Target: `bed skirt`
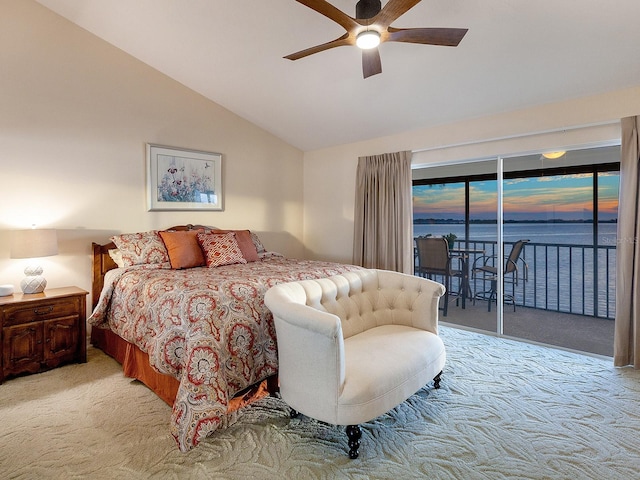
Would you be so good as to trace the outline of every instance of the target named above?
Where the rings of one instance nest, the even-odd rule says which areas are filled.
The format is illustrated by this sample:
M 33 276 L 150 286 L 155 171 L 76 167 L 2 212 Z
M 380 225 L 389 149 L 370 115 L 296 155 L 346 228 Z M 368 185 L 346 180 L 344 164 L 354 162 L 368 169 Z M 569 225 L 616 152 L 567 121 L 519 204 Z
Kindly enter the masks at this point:
M 173 406 L 179 385 L 179 381 L 175 378 L 158 372 L 150 365 L 147 354 L 134 345 L 126 341 L 110 330 L 93 327 L 91 331 L 91 344 L 113 358 L 121 364 L 125 376 L 139 380 L 169 405 Z M 261 382 L 240 393 L 229 401 L 228 412 L 230 413 L 239 409 L 254 401 L 269 395 L 270 389 L 277 388 L 277 380 L 272 378 Z

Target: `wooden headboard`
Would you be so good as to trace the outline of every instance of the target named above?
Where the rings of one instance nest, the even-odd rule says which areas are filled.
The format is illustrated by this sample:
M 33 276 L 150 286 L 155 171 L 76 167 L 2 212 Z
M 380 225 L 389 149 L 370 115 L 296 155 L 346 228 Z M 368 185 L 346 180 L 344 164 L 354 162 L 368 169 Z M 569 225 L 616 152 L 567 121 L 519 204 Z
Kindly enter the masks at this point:
M 92 265 L 92 290 L 91 294 L 92 304 L 92 309 L 95 308 L 99 300 L 104 284 L 104 277 L 107 272 L 112 269 L 117 268 L 117 266 L 110 256 L 108 251 L 117 248 L 113 242 L 102 245 L 92 242 L 92 250 L 93 254 Z M 174 231 L 181 231 L 198 229 L 213 230 L 217 228 L 208 226 L 187 224 L 188 225 L 180 225 L 171 227 L 165 230 Z

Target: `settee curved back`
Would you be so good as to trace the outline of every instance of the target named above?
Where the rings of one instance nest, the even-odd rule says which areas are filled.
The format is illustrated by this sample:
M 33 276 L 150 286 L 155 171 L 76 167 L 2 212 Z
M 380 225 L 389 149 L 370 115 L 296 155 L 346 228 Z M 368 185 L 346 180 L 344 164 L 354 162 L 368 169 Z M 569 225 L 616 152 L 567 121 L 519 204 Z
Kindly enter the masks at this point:
M 444 293 L 444 287 L 439 283 L 419 277 L 382 270 L 369 269 L 353 271 L 327 278 L 300 281 L 281 286 L 281 296 L 285 291 L 290 302 L 299 303 L 336 316 L 340 319 L 342 335 L 345 339 L 362 332 L 383 325 L 403 325 L 422 329 L 437 334 L 438 308 L 438 300 Z

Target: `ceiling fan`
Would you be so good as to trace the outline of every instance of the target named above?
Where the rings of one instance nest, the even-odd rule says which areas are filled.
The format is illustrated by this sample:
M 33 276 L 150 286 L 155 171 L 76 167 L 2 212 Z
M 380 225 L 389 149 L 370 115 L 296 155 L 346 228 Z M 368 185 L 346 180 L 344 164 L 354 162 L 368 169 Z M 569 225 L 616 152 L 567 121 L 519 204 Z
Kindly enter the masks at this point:
M 390 26 L 394 21 L 422 0 L 389 0 L 382 9 L 380 0 L 359 0 L 356 5 L 356 13 L 355 18 L 351 17 L 324 0 L 295 0 L 298 2 L 325 16 L 342 26 L 347 31 L 344 35 L 332 41 L 319 45 L 285 56 L 286 59 L 295 60 L 336 47 L 348 45 L 356 45 L 362 49 L 363 78 L 381 73 L 382 69 L 378 45 L 388 41 L 449 46 L 457 46 L 465 35 L 468 29 L 456 28 L 416 28 L 398 29 Z

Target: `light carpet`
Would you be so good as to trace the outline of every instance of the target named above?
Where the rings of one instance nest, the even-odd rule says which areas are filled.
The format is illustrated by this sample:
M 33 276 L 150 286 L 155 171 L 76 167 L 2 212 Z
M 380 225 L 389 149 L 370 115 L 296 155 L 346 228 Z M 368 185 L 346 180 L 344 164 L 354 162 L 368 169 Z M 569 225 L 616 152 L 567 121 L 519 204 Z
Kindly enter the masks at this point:
M 433 390 L 430 384 L 385 416 L 364 425 L 360 459 L 349 461 L 344 428 L 322 424 L 305 417 L 290 419 L 287 407 L 279 399 L 267 398 L 242 411 L 228 429 L 219 431 L 189 453 L 180 453 L 168 432 L 170 408 L 143 385 L 124 377 L 117 362 L 90 347 L 88 364 L 71 365 L 40 374 L 9 380 L 0 386 L 0 478 L 101 478 L 250 479 L 506 479 L 593 479 L 610 480 L 639 478 L 640 452 L 640 371 L 614 368 L 608 360 L 442 327 L 441 332 L 448 354 L 441 390 Z

